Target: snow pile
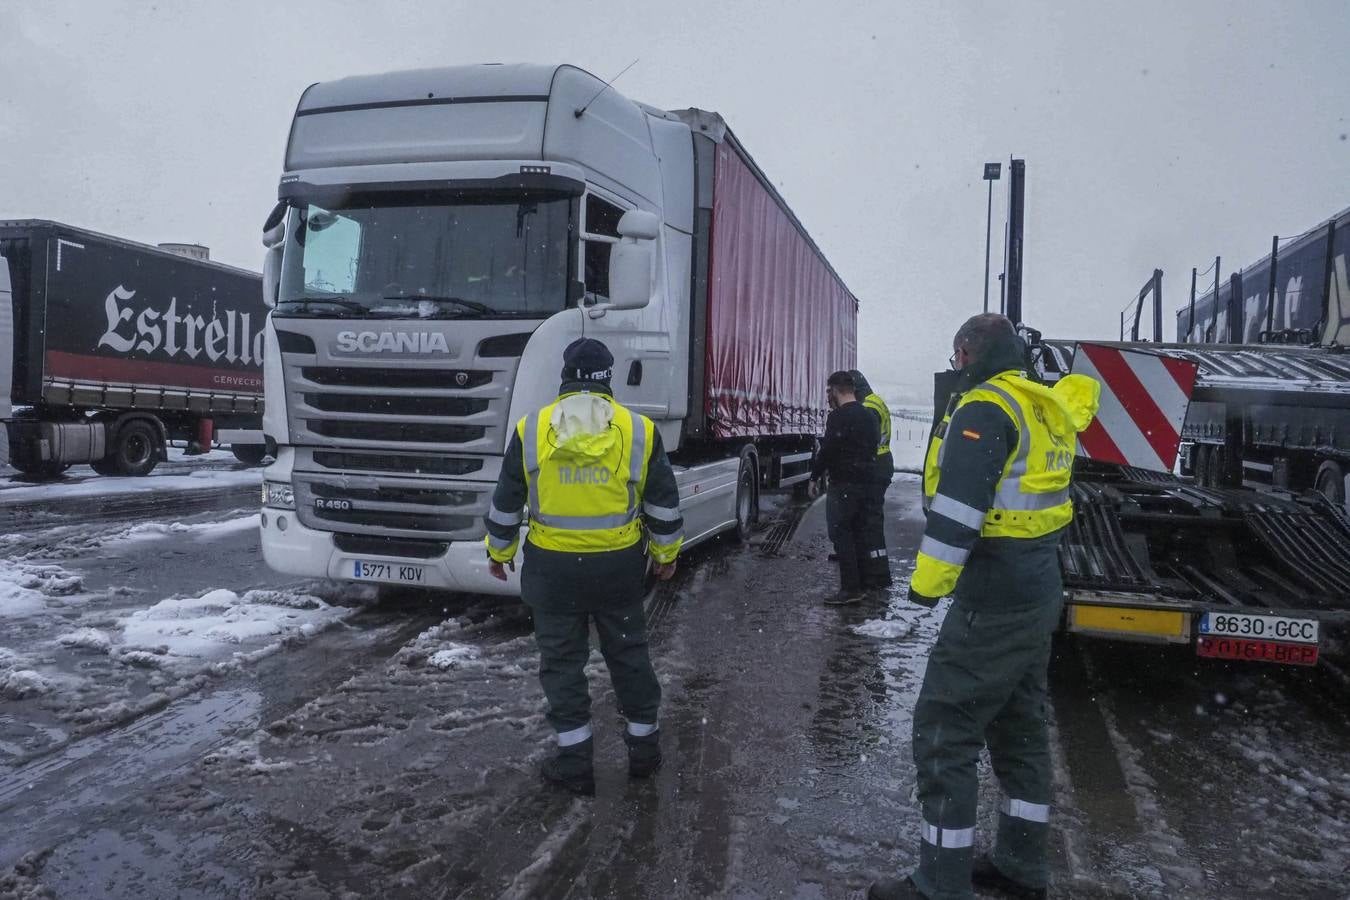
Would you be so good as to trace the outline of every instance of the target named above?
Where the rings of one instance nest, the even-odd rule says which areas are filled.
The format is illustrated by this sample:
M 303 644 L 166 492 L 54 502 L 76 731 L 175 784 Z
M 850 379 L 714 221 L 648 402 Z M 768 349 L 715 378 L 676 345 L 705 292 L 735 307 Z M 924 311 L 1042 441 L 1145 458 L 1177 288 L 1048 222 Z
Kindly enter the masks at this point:
M 908 636 L 913 630 L 915 624 L 911 621 L 891 619 L 883 620 L 878 619 L 868 621 L 858 625 L 852 626 L 851 631 L 861 636 L 885 639 L 896 639 Z
M 473 664 L 479 664 L 479 650 L 471 646 L 451 643 L 448 647 L 437 651 L 428 657 L 427 664 L 442 670 L 458 668 L 466 668 Z
M 249 644 L 268 644 L 270 639 L 305 638 L 354 613 L 351 609 L 331 606 L 316 597 L 269 591 L 251 591 L 241 595 L 227 589 L 217 589 L 196 597 L 163 600 L 151 607 L 134 612 L 122 622 L 122 641 L 116 649 L 120 659 L 142 665 L 174 660 L 216 658 Z
M 191 524 L 175 523 L 145 523 L 134 526 L 107 543 L 117 541 L 132 542 L 158 539 L 166 536 L 179 537 L 189 537 L 200 540 L 210 540 L 252 530 L 259 526 L 259 515 L 255 513 L 222 521 Z
M 20 700 L 49 693 L 56 687 L 51 680 L 30 669 L 12 669 L 7 671 L 0 671 L 0 697 L 11 700 Z
M 261 469 L 231 470 L 216 469 L 194 471 L 188 474 L 155 474 L 145 477 L 92 477 L 86 480 L 75 480 L 64 482 L 8 486 L 0 484 L 0 507 L 65 500 L 76 497 L 83 498 L 136 495 L 143 495 L 160 492 L 217 488 L 245 490 L 260 487 L 262 480 Z
M 31 615 L 45 611 L 48 597 L 70 595 L 82 589 L 82 580 L 57 566 L 28 564 L 2 561 L 0 565 L 0 617 L 18 617 Z
M 68 648 L 80 648 L 106 652 L 110 649 L 111 639 L 108 634 L 93 628 L 82 628 L 75 631 L 59 635 L 56 639 L 57 643 Z

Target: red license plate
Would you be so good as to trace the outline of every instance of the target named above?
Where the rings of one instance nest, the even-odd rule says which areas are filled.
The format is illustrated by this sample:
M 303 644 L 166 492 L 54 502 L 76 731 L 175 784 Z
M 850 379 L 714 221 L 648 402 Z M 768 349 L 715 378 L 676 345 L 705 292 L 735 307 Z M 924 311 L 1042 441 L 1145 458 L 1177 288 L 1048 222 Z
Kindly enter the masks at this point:
M 1298 644 L 1227 637 L 1202 636 L 1197 639 L 1196 650 L 1198 656 L 1204 657 L 1266 662 L 1281 664 L 1312 666 L 1316 664 L 1318 657 L 1318 645 Z

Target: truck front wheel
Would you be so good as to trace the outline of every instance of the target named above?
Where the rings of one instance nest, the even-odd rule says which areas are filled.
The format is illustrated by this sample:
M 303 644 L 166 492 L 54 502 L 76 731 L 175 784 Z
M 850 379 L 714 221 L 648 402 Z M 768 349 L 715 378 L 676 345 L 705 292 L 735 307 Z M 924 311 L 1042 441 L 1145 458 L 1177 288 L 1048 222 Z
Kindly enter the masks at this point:
M 141 476 L 147 475 L 155 468 L 161 455 L 161 444 L 158 432 L 149 422 L 139 419 L 126 422 L 116 431 L 111 452 L 103 459 L 91 463 L 96 472 L 106 475 Z
M 244 444 L 232 443 L 229 448 L 238 461 L 249 466 L 257 466 L 261 464 L 267 454 L 267 449 L 265 445 L 257 444 Z

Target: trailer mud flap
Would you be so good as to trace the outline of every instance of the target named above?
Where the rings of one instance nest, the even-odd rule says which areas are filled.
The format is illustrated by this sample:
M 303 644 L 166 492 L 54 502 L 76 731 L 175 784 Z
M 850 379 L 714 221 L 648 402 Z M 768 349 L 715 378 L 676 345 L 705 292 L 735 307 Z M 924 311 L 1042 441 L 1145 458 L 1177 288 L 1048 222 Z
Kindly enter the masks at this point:
M 1120 639 L 1176 643 L 1190 643 L 1190 616 L 1180 611 L 1092 605 L 1072 604 L 1068 608 L 1068 630 L 1072 632 Z

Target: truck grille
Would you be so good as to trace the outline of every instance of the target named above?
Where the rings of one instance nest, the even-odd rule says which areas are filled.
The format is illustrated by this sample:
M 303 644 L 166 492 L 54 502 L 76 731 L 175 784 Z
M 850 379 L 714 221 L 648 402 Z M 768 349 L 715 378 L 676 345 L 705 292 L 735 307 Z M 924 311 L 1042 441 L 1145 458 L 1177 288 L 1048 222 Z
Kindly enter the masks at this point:
M 482 439 L 486 429 L 480 426 L 430 424 L 380 421 L 345 422 L 341 421 L 310 420 L 309 429 L 312 433 L 330 438 L 409 443 L 463 444 Z
M 323 530 L 385 537 L 443 541 L 481 539 L 486 532 L 482 523 L 494 485 L 487 483 L 446 483 L 344 476 L 322 476 L 296 472 L 293 476 L 298 518 L 308 527 Z
M 385 472 L 392 473 L 460 476 L 483 470 L 484 458 L 415 455 L 348 453 L 328 451 L 314 451 L 311 457 L 316 465 L 326 468 L 350 472 Z
M 485 399 L 478 399 L 410 396 L 380 397 L 366 395 L 324 394 L 307 393 L 303 395 L 305 403 L 313 409 L 328 412 L 383 415 L 448 416 L 460 417 L 472 415 L 487 410 L 490 403 Z
M 408 388 L 437 388 L 467 390 L 489 384 L 493 379 L 493 372 L 477 371 L 430 369 L 408 369 L 373 367 L 308 367 L 301 367 L 302 378 L 317 385 L 347 387 L 365 387 L 391 389 Z
M 507 437 L 513 384 L 520 356 L 494 354 L 521 346 L 519 321 L 424 322 L 387 326 L 395 330 L 410 328 L 443 333 L 448 354 L 343 353 L 336 338 L 349 323 L 316 319 L 293 319 L 285 327 L 309 339 L 278 342 L 287 386 L 286 412 L 294 455 L 292 478 L 298 517 L 305 526 L 343 536 L 337 546 L 356 552 L 415 557 L 440 555 L 448 541 L 480 541 Z
M 338 533 L 334 535 L 335 545 L 344 552 L 361 554 L 380 555 L 408 558 L 432 559 L 444 555 L 449 547 L 449 542 L 412 539 L 402 539 L 343 533 Z

